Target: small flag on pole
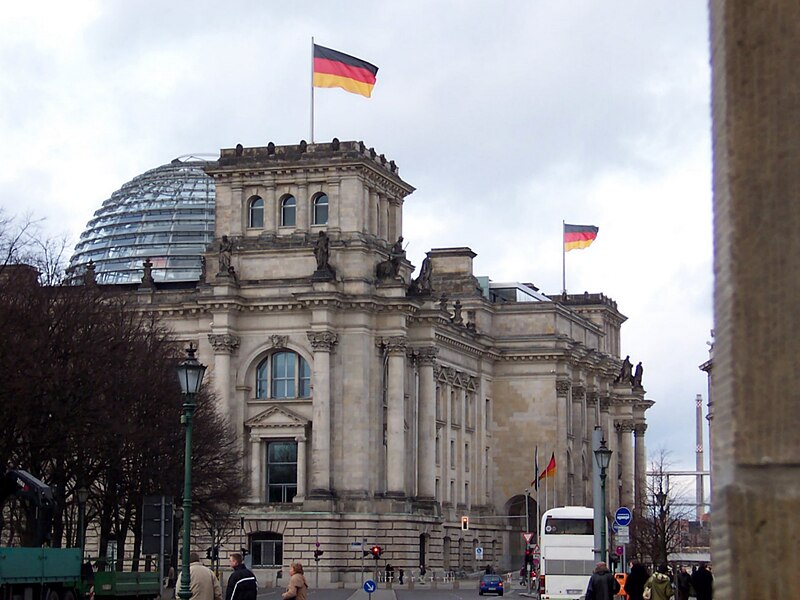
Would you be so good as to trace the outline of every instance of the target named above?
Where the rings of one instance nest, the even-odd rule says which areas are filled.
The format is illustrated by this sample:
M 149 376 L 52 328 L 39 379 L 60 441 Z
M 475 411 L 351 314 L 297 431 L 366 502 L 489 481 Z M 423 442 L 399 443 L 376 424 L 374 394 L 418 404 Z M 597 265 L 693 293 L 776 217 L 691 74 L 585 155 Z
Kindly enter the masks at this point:
M 538 482 L 539 478 L 539 474 L 538 451 L 538 445 L 535 448 L 535 461 L 534 459 L 535 473 L 534 478 L 531 484 L 534 488 L 534 489 L 538 490 L 539 484 Z
M 371 97 L 372 90 L 376 82 L 377 67 L 365 61 L 329 48 L 313 44 L 313 86 L 328 88 L 338 87 L 352 93 L 360 94 L 366 97 Z
M 595 226 L 566 224 L 565 222 L 564 227 L 564 250 L 569 251 L 573 249 L 582 249 L 588 247 L 596 239 L 599 228 Z
M 556 472 L 556 462 L 555 457 L 553 453 L 549 462 L 547 466 L 538 477 L 539 480 L 548 478 L 552 476 L 555 476 Z

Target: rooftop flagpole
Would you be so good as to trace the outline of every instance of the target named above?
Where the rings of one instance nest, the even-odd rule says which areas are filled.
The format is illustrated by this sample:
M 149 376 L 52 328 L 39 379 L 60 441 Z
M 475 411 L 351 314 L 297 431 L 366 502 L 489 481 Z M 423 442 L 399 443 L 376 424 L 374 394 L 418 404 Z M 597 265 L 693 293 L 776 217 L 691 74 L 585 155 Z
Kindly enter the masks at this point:
M 310 139 L 312 144 L 314 143 L 314 38 L 312 35 L 311 42 L 312 49 L 311 56 L 311 102 L 310 106 L 311 110 L 310 117 L 311 115 Z
M 562 294 L 566 295 L 566 286 L 565 263 L 565 257 L 566 253 L 564 240 L 565 222 L 566 221 L 562 220 L 562 243 L 561 241 L 562 248 Z

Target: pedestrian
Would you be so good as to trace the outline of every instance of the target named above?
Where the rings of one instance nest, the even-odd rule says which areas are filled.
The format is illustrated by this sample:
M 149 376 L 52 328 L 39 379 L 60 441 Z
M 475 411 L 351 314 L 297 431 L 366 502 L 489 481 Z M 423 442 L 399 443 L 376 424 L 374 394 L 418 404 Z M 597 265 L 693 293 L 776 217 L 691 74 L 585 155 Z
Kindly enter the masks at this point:
M 229 575 L 227 584 L 225 600 L 257 600 L 257 593 L 258 589 L 256 577 L 243 563 L 243 554 L 236 552 L 229 554 L 229 562 L 233 572 Z
M 696 572 L 692 575 L 691 580 L 692 586 L 694 589 L 697 600 L 712 600 L 713 596 L 713 576 L 708 568 L 706 563 L 701 563 Z
M 620 586 L 613 574 L 609 570 L 606 563 L 601 561 L 597 563 L 594 571 L 589 581 L 585 596 L 585 600 L 613 600 L 614 596 L 619 592 Z
M 283 600 L 295 599 L 298 600 L 306 600 L 308 585 L 304 576 L 303 566 L 299 563 L 292 563 L 290 567 L 290 577 L 286 592 L 282 594 Z
M 401 586 L 404 582 L 404 570 L 401 568 L 400 567 L 398 576 L 399 584 L 401 584 Z
M 190 582 L 189 589 L 191 593 L 191 600 L 222 600 L 222 595 L 220 583 L 212 571 L 201 563 L 199 556 L 196 552 L 190 552 Z M 181 587 L 179 584 L 177 592 L 179 597 Z
M 656 572 L 648 579 L 645 585 L 643 596 L 644 600 L 669 600 L 674 594 L 671 581 L 667 573 L 668 569 L 666 563 L 661 563 L 657 568 Z
M 680 566 L 677 573 L 676 580 L 676 594 L 677 600 L 688 600 L 691 589 L 691 577 L 684 566 Z
M 389 563 L 387 563 L 385 567 L 385 581 L 387 582 L 391 582 L 393 581 L 394 573 L 394 567 Z
M 420 583 L 424 583 L 425 576 L 426 574 L 426 570 L 424 564 L 421 564 L 419 568 L 419 579 Z
M 649 578 L 650 574 L 646 566 L 638 562 L 632 562 L 630 566 L 630 570 L 625 581 L 625 590 L 629 597 L 629 600 L 643 600 L 643 593 L 645 584 Z
M 492 567 L 491 564 L 487 564 L 485 568 L 485 574 L 493 574 L 493 572 L 494 572 Z

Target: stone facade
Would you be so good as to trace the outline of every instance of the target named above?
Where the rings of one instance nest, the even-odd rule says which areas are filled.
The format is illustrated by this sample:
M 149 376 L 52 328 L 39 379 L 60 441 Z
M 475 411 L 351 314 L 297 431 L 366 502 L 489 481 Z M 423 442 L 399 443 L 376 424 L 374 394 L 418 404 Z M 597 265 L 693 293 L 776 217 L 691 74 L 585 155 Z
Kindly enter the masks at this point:
M 216 241 L 205 255 L 209 275 L 195 287 L 173 290 L 164 285 L 139 290 L 141 307 L 161 314 L 180 341 L 198 344 L 200 359 L 209 366 L 208 385 L 213 385 L 242 445 L 250 486 L 247 503 L 241 510 L 246 538 L 259 570 L 271 570 L 266 555 L 280 545 L 283 565 L 297 558 L 308 565 L 317 541 L 325 553 L 319 564 L 320 581 L 355 581 L 360 575 L 362 556 L 349 548 L 354 540 L 383 546 L 385 560 L 409 572 L 424 563 L 429 570 L 478 570 L 474 547 L 484 548 L 484 560 L 503 569 L 520 568 L 525 492 L 532 479 L 534 446 L 539 446 L 541 467 L 553 451 L 559 468 L 550 488 L 560 504 L 592 504 L 592 429 L 601 426 L 615 457 L 611 467 L 608 506 L 634 505 L 634 470 L 643 486 L 645 411 L 651 404 L 640 387 L 614 383 L 619 370 L 620 328 L 625 319 L 613 301 L 600 294 L 557 296 L 542 301 L 497 303 L 488 300 L 472 270 L 473 252 L 468 248 L 431 249 L 425 272 L 411 285 L 413 268 L 402 251 L 403 203 L 414 189 L 400 178 L 395 164 L 357 141 L 332 143 L 223 150 L 218 161 L 205 169 L 216 181 Z M 470 515 L 470 530 L 461 530 L 461 515 Z

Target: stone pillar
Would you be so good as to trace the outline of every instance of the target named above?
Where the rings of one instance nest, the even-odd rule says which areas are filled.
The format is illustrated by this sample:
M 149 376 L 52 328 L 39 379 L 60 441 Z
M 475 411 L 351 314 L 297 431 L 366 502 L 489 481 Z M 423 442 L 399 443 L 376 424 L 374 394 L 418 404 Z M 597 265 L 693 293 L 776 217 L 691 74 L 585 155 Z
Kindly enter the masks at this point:
M 800 5 L 796 0 L 769 0 L 756 6 L 747 0 L 711 0 L 712 96 L 714 165 L 714 213 L 715 333 L 711 382 L 713 403 L 712 460 L 712 556 L 714 567 L 714 597 L 737 600 L 765 597 L 800 598 L 800 566 L 797 549 L 800 532 L 800 396 L 796 385 L 800 338 L 797 334 L 797 301 L 800 296 L 800 246 L 796 229 L 800 220 L 800 170 L 797 162 L 800 151 L 800 87 L 797 83 L 800 60 Z
M 250 439 L 250 471 L 251 491 L 250 496 L 251 502 L 258 503 L 263 501 L 264 490 L 262 488 L 262 479 L 261 475 L 265 467 L 262 463 L 262 438 L 253 436 Z
M 621 483 L 621 494 L 620 501 L 621 505 L 628 507 L 633 506 L 633 447 L 631 434 L 633 430 L 633 423 L 630 421 L 622 421 L 615 424 L 619 434 L 620 446 L 620 457 L 621 471 L 620 475 Z
M 325 331 L 317 332 L 313 331 L 306 333 L 314 351 L 314 358 L 312 371 L 313 393 L 312 456 L 311 462 L 310 497 L 331 497 L 330 485 L 331 477 L 331 411 L 330 388 L 330 355 L 338 340 L 337 336 L 334 332 Z
M 369 188 L 369 195 L 368 208 L 369 222 L 368 233 L 369 233 L 377 237 L 379 234 L 379 199 L 378 194 L 374 188 Z
M 240 185 L 232 187 L 232 192 L 230 210 L 230 233 L 234 235 L 239 236 L 243 234 L 246 223 L 246 217 L 243 213 L 246 200 L 243 195 L 243 189 Z
M 275 233 L 278 228 L 280 207 L 277 206 L 276 191 L 274 184 L 267 185 L 264 201 L 264 231 L 270 233 Z
M 389 356 L 388 364 L 387 454 L 387 495 L 398 497 L 406 497 L 405 470 L 402 466 L 406 464 L 405 423 L 405 403 L 404 386 L 407 338 L 400 336 L 384 338 L 383 344 Z
M 309 216 L 311 211 L 311 204 L 308 195 L 308 187 L 305 183 L 298 186 L 298 194 L 296 198 L 297 204 L 296 211 L 296 231 L 309 231 L 309 224 L 310 220 Z
M 222 404 L 224 412 L 228 417 L 232 425 L 238 429 L 244 417 L 235 410 L 235 401 L 231 385 L 231 355 L 236 352 L 240 344 L 240 340 L 236 335 L 227 334 L 208 334 L 208 339 L 214 351 L 214 380 L 215 389 Z
M 634 434 L 634 488 L 635 492 L 633 509 L 635 513 L 641 515 L 647 500 L 646 481 L 646 469 L 647 471 L 646 458 L 645 435 L 647 427 L 647 423 L 636 423 L 633 428 Z
M 297 444 L 297 492 L 293 501 L 296 503 L 301 503 L 304 501 L 306 494 L 306 476 L 307 470 L 306 466 L 307 456 L 307 439 L 305 435 L 299 435 L 294 438 Z
M 416 359 L 419 366 L 419 394 L 418 439 L 417 447 L 418 455 L 418 479 L 417 486 L 419 499 L 435 500 L 435 492 L 436 464 L 435 462 L 436 420 L 434 366 L 438 351 L 436 347 L 418 348 L 415 353 Z

